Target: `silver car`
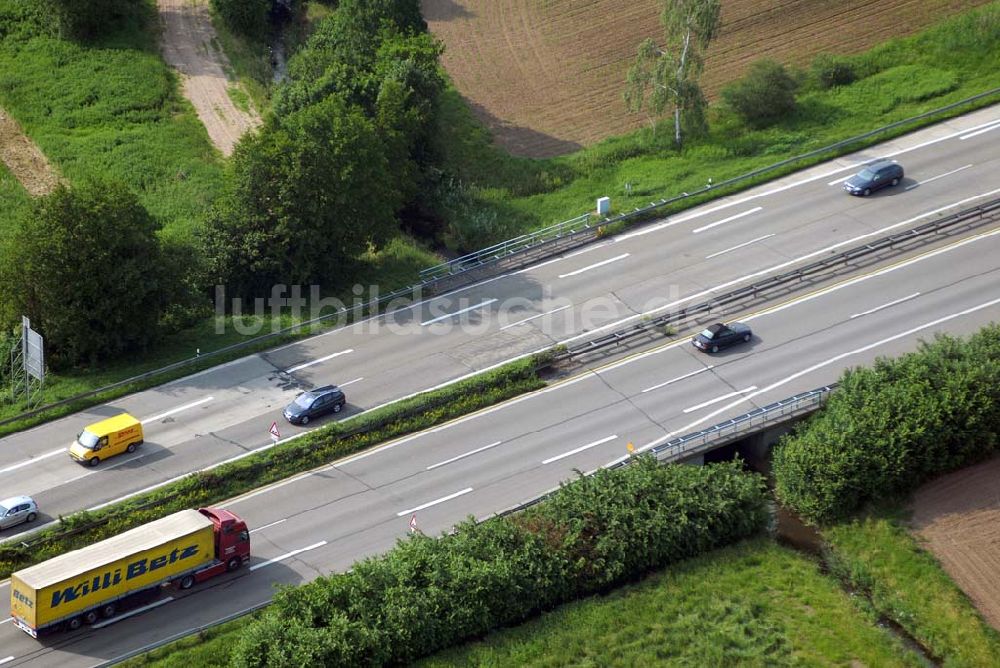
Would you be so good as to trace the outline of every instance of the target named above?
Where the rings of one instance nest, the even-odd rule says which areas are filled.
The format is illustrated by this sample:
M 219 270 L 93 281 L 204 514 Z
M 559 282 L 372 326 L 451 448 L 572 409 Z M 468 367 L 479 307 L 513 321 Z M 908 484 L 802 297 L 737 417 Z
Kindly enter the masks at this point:
M 22 495 L 0 500 L 0 530 L 8 528 L 19 524 L 23 522 L 32 522 L 37 518 L 38 510 L 36 503 L 31 497 Z

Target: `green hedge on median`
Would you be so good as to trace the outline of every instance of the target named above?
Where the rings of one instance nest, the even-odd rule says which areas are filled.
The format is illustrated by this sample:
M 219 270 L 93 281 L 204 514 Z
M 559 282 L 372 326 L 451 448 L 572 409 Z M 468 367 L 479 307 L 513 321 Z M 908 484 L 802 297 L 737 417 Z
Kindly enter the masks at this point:
M 762 531 L 767 523 L 766 489 L 761 476 L 742 472 L 738 463 L 703 466 L 661 465 L 648 454 L 617 470 L 603 470 L 566 484 L 548 500 L 522 513 L 477 524 L 471 519 L 457 526 L 455 532 L 436 539 L 417 535 L 401 542 L 389 553 L 356 563 L 348 573 L 319 578 L 306 585 L 282 589 L 264 614 L 245 629 L 235 647 L 231 664 L 242 667 L 355 666 L 405 663 L 461 641 L 522 620 L 538 612 L 574 598 L 606 590 L 664 564 L 692 556 Z
M 995 453 L 1000 442 L 1000 326 L 993 324 L 964 340 L 944 335 L 921 345 L 918 351 L 895 359 L 879 359 L 872 367 L 848 370 L 824 408 L 774 449 L 773 462 L 776 492 L 780 500 L 808 521 L 823 524 L 847 517 L 867 502 L 895 498 L 908 493 L 934 475 L 964 466 Z
M 93 512 L 80 512 L 59 520 L 59 524 L 44 530 L 27 544 L 0 544 L 0 578 L 33 564 L 104 539 L 182 509 L 211 505 L 401 436 L 431 427 L 545 386 L 537 371 L 551 362 L 551 353 L 542 353 L 519 360 L 440 389 L 424 393 L 364 414 L 327 425 L 303 436 L 206 472 L 193 474 L 156 490 Z

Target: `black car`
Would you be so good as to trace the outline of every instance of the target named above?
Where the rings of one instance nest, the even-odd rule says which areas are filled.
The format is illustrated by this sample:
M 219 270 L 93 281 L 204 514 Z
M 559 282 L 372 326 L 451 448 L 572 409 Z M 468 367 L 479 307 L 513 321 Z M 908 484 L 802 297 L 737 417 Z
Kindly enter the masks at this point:
M 692 339 L 692 343 L 696 348 L 713 353 L 737 343 L 750 341 L 752 337 L 751 328 L 743 323 L 733 322 L 728 325 L 721 323 L 717 323 L 708 327 Z
M 283 411 L 283 415 L 290 423 L 305 425 L 313 418 L 329 413 L 339 413 L 346 404 L 346 397 L 342 390 L 334 385 L 328 385 L 299 394 Z
M 866 166 L 857 174 L 849 179 L 844 184 L 844 190 L 853 195 L 867 196 L 882 188 L 896 185 L 903 179 L 904 173 L 902 166 L 895 162 L 884 160 L 880 160 Z

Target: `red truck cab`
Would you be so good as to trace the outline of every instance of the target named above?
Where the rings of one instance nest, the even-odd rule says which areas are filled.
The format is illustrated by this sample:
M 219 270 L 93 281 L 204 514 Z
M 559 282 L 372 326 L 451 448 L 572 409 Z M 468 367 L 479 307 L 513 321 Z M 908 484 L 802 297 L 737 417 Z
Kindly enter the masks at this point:
M 249 533 L 246 523 L 238 516 L 227 510 L 211 508 L 200 508 L 198 512 L 211 519 L 214 525 L 215 559 L 214 563 L 195 574 L 195 581 L 201 582 L 227 571 L 235 571 L 250 560 L 250 546 Z

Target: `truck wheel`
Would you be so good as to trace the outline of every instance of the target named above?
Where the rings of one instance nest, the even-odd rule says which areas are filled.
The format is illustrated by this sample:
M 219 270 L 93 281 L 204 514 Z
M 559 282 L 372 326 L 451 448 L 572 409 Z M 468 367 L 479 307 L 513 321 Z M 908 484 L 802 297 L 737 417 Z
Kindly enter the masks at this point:
M 179 585 L 180 589 L 185 590 L 190 589 L 193 585 L 196 579 L 191 575 L 186 575 L 179 581 Z
M 236 570 L 240 568 L 242 561 L 239 557 L 232 557 L 227 563 L 227 570 L 231 572 Z
M 73 617 L 65 623 L 67 630 L 74 631 L 80 629 L 84 621 L 79 617 Z
M 107 604 L 101 607 L 100 613 L 103 618 L 109 618 L 113 616 L 117 610 L 116 605 L 113 603 Z
M 136 450 L 137 444 L 135 443 L 130 443 L 127 447 L 127 451 L 128 453 L 132 453 Z
M 87 612 L 83 615 L 83 619 L 85 623 L 89 624 L 93 624 L 97 621 L 99 617 L 97 611 L 92 610 Z
M 89 460 L 89 464 L 92 468 L 96 466 L 100 463 L 100 459 L 98 457 L 94 457 Z

